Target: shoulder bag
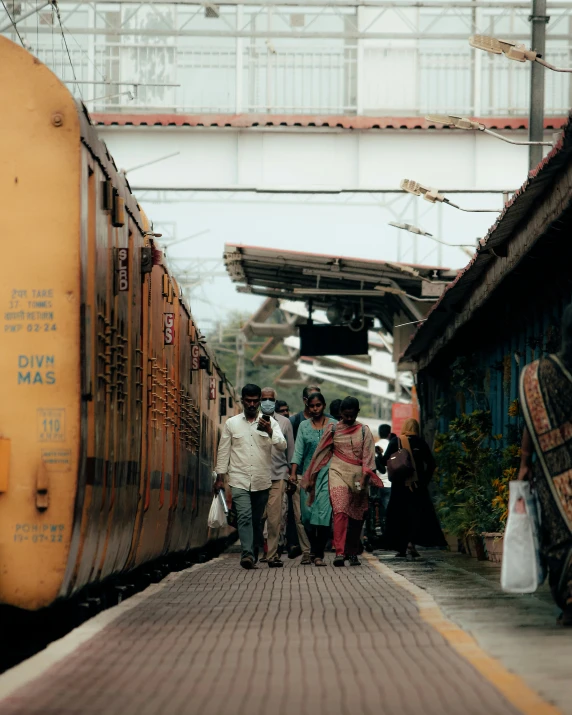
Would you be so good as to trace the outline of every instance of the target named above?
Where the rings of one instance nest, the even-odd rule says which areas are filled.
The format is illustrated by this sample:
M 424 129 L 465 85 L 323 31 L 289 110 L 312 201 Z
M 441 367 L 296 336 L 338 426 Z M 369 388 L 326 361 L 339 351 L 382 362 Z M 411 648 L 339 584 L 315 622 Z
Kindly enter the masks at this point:
M 398 440 L 399 448 L 397 452 L 393 454 L 387 459 L 386 465 L 389 480 L 393 483 L 404 483 L 412 477 L 415 473 L 415 469 L 411 455 L 407 449 L 403 448 L 401 440 Z

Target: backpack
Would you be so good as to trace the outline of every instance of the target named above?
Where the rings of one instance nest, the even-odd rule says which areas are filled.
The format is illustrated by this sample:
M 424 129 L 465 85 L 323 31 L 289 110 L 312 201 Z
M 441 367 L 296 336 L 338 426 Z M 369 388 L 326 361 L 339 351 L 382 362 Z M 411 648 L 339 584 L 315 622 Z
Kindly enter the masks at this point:
M 402 447 L 401 439 L 398 439 L 399 447 L 398 451 L 390 456 L 386 462 L 388 477 L 391 482 L 400 483 L 404 483 L 414 475 L 416 470 L 409 450 Z

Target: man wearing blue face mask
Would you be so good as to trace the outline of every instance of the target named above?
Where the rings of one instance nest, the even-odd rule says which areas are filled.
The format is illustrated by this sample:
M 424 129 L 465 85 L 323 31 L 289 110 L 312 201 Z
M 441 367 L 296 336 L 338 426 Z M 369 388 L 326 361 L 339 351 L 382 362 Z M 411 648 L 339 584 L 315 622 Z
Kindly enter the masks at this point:
M 282 567 L 283 563 L 278 554 L 278 549 L 282 512 L 282 507 L 285 491 L 286 481 L 289 475 L 290 464 L 294 451 L 294 444 L 293 429 L 289 419 L 275 412 L 276 396 L 275 390 L 270 387 L 264 387 L 261 393 L 261 412 L 273 418 L 277 421 L 286 441 L 287 446 L 285 452 L 272 447 L 271 481 L 272 485 L 269 493 L 266 511 L 268 537 L 267 541 L 268 547 L 267 559 L 269 568 Z

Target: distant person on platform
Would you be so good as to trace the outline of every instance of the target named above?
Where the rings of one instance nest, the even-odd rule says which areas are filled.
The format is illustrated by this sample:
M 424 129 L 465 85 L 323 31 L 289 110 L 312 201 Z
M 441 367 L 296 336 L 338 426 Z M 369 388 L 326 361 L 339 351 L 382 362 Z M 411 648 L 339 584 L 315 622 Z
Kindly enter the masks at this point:
M 376 469 L 381 474 L 386 474 L 386 465 L 384 456 L 391 440 L 396 439 L 396 435 L 391 430 L 391 426 L 387 424 L 381 424 L 378 428 L 379 440 L 375 443 L 376 461 Z M 389 487 L 391 486 L 388 479 L 386 480 Z
M 382 548 L 387 550 L 396 549 L 398 558 L 406 558 L 408 553 L 414 558 L 420 557 L 415 545 L 430 547 L 442 547 L 447 545 L 438 520 L 428 489 L 429 484 L 436 468 L 436 463 L 429 446 L 420 434 L 419 421 L 410 417 L 404 422 L 399 439 L 392 439 L 384 455 L 385 463 L 402 448 L 409 452 L 414 470 L 413 475 L 406 479 L 394 480 L 391 489 L 391 496 L 388 505 L 385 530 L 382 539 Z
M 340 411 L 342 400 L 337 398 L 330 403 L 329 410 L 331 417 L 337 421 L 340 421 L 341 417 Z
M 388 478 L 384 455 L 392 439 L 396 439 L 396 436 L 392 433 L 390 424 L 381 424 L 378 429 L 379 440 L 375 444 L 375 460 L 377 473 L 383 483 L 383 487 L 379 488 L 372 486 L 370 488 L 370 496 L 379 499 L 380 509 L 379 516 L 382 530 L 385 528 L 385 521 L 389 502 L 391 495 L 391 483 Z
M 321 393 L 321 388 L 317 385 L 309 385 L 303 388 L 302 397 L 304 405 L 303 410 L 290 417 L 290 420 L 292 424 L 294 433 L 294 437 L 296 440 L 300 424 L 305 420 L 310 419 L 310 413 L 308 409 L 308 398 L 310 394 L 317 392 Z M 329 414 L 324 415 L 329 418 Z
M 290 417 L 290 413 L 288 403 L 282 400 L 276 400 L 275 409 L 276 413 L 285 417 L 289 419 Z
M 271 477 L 272 483 L 266 508 L 266 515 L 268 535 L 267 543 L 268 547 L 267 562 L 269 567 L 282 567 L 283 563 L 278 554 L 278 549 L 282 518 L 286 481 L 289 477 L 291 463 L 294 450 L 294 440 L 292 426 L 289 419 L 276 412 L 276 391 L 270 387 L 263 387 L 261 394 L 261 410 L 263 415 L 268 415 L 276 420 L 286 440 L 287 446 L 286 451 L 273 446 L 272 451 Z
M 395 434 L 392 433 L 390 424 L 381 424 L 378 428 L 379 439 L 376 443 L 375 447 L 380 447 L 382 454 L 384 454 L 391 440 L 396 438 Z
M 224 487 L 228 506 L 234 505 L 237 514 L 238 530 L 242 551 L 240 564 L 246 569 L 257 568 L 256 564 L 259 552 L 263 547 L 263 525 L 262 520 L 272 483 L 271 476 L 273 447 L 284 452 L 288 446 L 277 420 L 260 412 L 261 398 L 261 389 L 258 385 L 248 384 L 242 388 L 243 412 L 228 419 L 225 423 L 219 444 L 216 468 L 217 477 L 214 486 L 216 492 Z

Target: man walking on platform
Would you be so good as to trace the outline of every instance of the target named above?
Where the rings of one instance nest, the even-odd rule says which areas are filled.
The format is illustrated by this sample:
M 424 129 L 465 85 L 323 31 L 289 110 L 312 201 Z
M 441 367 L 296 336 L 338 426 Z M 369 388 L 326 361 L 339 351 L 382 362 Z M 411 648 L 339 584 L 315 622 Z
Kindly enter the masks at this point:
M 286 450 L 287 444 L 277 421 L 272 417 L 260 413 L 261 391 L 259 385 L 247 384 L 242 390 L 243 413 L 230 418 L 225 423 L 219 445 L 216 467 L 217 477 L 214 486 L 216 492 L 224 486 L 228 505 L 234 504 L 237 516 L 239 538 L 242 546 L 241 565 L 246 569 L 256 568 L 259 553 L 263 545 L 263 529 L 262 520 L 271 486 L 271 465 L 273 447 L 280 451 Z
M 271 476 L 272 484 L 269 494 L 266 512 L 268 535 L 268 548 L 267 559 L 269 567 L 282 567 L 283 563 L 278 554 L 278 548 L 286 481 L 289 475 L 290 465 L 294 450 L 294 439 L 292 426 L 289 419 L 275 412 L 276 400 L 276 391 L 270 387 L 263 387 L 261 395 L 261 410 L 264 415 L 268 415 L 276 419 L 288 445 L 285 451 L 272 447 L 272 457 Z

